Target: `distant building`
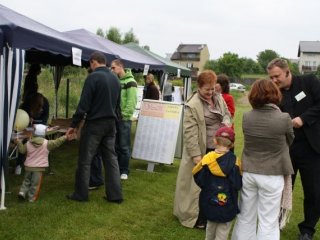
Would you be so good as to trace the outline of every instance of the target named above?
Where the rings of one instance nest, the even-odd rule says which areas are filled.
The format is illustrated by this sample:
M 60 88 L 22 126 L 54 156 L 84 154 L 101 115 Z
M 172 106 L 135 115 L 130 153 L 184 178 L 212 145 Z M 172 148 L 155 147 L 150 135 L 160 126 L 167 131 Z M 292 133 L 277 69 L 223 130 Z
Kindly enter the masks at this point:
M 204 70 L 204 66 L 207 61 L 208 61 L 210 56 L 208 48 L 206 44 L 180 44 L 177 49 L 173 54 L 171 57 L 171 60 L 179 64 L 187 67 L 191 69 L 192 71 L 192 77 L 197 77 L 198 73 Z
M 299 72 L 302 73 L 309 73 L 317 71 L 317 69 L 320 64 L 320 41 L 300 41 L 299 44 L 298 54 L 299 60 Z

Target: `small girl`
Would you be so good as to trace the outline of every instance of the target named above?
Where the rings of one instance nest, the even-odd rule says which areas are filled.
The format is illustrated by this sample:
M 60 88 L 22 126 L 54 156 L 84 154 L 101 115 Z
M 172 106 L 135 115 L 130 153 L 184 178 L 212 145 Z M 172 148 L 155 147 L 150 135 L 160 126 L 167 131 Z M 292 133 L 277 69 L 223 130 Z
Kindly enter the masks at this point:
M 54 140 L 49 140 L 45 139 L 45 137 L 47 126 L 42 124 L 34 124 L 35 129 L 32 138 L 24 144 L 19 140 L 17 140 L 18 148 L 20 154 L 26 154 L 26 159 L 24 163 L 25 169 L 25 176 L 22 185 L 18 194 L 18 197 L 23 200 L 28 199 L 29 202 L 33 202 L 37 200 L 39 195 L 44 169 L 49 166 L 48 156 L 50 151 L 58 147 L 64 143 L 67 139 L 66 135 L 60 137 Z

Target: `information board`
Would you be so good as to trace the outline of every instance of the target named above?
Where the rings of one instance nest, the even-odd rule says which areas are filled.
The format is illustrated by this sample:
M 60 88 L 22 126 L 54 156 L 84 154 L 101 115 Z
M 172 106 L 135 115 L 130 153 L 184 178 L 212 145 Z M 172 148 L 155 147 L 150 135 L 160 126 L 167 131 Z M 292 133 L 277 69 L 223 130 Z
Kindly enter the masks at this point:
M 182 114 L 183 105 L 171 102 L 148 100 L 143 100 L 141 105 L 132 153 L 132 158 L 144 160 L 151 162 L 169 164 L 173 163 L 174 157 Z

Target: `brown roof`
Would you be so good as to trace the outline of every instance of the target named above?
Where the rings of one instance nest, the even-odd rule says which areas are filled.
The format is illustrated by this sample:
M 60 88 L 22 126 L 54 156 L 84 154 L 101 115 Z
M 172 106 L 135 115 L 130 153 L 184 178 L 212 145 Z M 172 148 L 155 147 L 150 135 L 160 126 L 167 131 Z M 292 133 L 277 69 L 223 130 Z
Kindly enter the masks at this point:
M 183 53 L 200 53 L 203 48 L 206 47 L 206 44 L 180 44 L 175 52 L 172 54 L 171 59 L 172 60 L 176 60 L 180 59 L 180 54 Z

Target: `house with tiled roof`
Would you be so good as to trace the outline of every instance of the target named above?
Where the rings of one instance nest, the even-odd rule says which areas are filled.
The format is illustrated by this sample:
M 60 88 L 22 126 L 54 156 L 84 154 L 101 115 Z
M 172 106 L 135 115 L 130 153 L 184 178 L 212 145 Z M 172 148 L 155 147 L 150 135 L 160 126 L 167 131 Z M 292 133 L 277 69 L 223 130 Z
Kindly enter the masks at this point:
M 206 44 L 180 44 L 177 49 L 173 54 L 171 57 L 171 61 L 175 62 L 179 64 L 187 67 L 191 69 L 193 73 L 193 77 L 197 77 L 198 73 L 202 71 L 203 71 L 205 63 L 208 61 L 210 56 L 208 48 Z
M 299 60 L 299 69 L 300 73 L 308 73 L 317 71 L 317 69 L 320 65 L 320 41 L 300 41 L 299 44 L 298 54 Z

